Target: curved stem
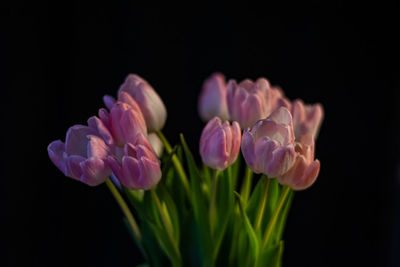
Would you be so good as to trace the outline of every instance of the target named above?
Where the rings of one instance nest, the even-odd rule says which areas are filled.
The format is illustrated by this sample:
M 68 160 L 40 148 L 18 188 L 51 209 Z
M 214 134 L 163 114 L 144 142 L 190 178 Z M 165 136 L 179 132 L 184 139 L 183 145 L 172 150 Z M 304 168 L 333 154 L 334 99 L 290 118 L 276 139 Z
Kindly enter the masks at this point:
M 289 186 L 285 186 L 284 189 L 283 193 L 280 199 L 279 200 L 278 205 L 274 213 L 274 214 L 269 223 L 266 231 L 264 236 L 263 245 L 262 247 L 265 248 L 266 244 L 267 245 L 271 235 L 274 228 L 279 215 L 282 209 L 291 189 Z
M 267 179 L 262 201 L 261 206 L 259 206 L 258 212 L 255 223 L 255 231 L 257 231 L 261 225 L 262 220 L 265 208 L 266 205 L 269 188 L 270 183 L 270 179 L 268 177 L 264 177 Z
M 253 174 L 252 170 L 248 167 L 246 165 L 246 171 L 244 180 L 241 187 L 240 194 L 242 198 L 244 207 L 246 207 L 250 192 L 252 184 L 252 180 Z
M 172 155 L 172 161 L 179 176 L 185 190 L 187 196 L 190 201 L 191 199 L 190 189 L 187 176 L 180 161 L 176 155 L 174 155 L 176 154 Z M 159 131 L 155 132 L 162 142 L 168 154 L 172 153 L 173 150 L 170 144 L 166 138 L 161 131 Z
M 127 204 L 119 192 L 109 178 L 105 182 L 114 197 L 119 205 L 121 209 L 128 221 L 128 222 L 132 229 L 135 236 L 139 243 L 143 242 L 142 241 L 141 233 L 139 228 Z

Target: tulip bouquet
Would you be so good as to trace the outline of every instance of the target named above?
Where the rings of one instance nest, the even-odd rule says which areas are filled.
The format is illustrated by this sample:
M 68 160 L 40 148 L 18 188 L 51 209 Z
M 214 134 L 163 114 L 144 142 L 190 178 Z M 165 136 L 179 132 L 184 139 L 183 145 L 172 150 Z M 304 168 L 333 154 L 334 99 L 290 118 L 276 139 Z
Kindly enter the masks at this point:
M 199 151 L 204 165 L 198 166 L 182 134 L 179 144 L 172 146 L 161 132 L 166 120 L 166 109 L 161 99 L 148 82 L 136 75 L 130 74 L 119 88 L 117 100 L 108 95 L 103 98 L 106 108 L 99 109 L 98 116 L 89 117 L 87 125 L 74 125 L 67 131 L 65 143 L 59 140 L 51 142 L 48 147 L 49 158 L 65 175 L 91 186 L 96 186 L 105 183 L 123 211 L 127 228 L 146 260 L 145 266 L 218 266 L 225 264 L 232 266 L 280 266 L 283 249 L 282 235 L 294 192 L 308 188 L 317 178 L 320 167 L 319 161 L 314 159 L 315 140 L 323 117 L 321 104 L 305 105 L 301 100 L 289 101 L 279 87 L 273 86 L 263 77 L 255 81 L 245 80 L 239 83 L 231 79 L 227 84 L 224 75 L 215 73 L 204 82 L 198 105 L 200 116 L 206 123 L 199 142 Z

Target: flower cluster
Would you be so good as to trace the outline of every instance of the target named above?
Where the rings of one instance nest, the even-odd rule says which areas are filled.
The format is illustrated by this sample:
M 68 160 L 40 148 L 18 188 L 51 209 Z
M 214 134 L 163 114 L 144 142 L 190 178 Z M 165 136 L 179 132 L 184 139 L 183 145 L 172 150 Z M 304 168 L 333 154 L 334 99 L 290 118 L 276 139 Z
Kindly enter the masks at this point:
M 102 184 L 113 172 L 121 184 L 131 189 L 149 189 L 155 186 L 161 178 L 160 163 L 157 156 L 161 154 L 162 144 L 156 135 L 148 132 L 158 131 L 164 126 L 167 116 L 165 107 L 161 99 L 149 83 L 136 75 L 132 74 L 127 76 L 125 82 L 120 86 L 117 99 L 107 95 L 103 99 L 106 107 L 99 110 L 99 117 L 93 116 L 88 121 L 88 125 L 74 125 L 67 132 L 65 144 L 59 140 L 52 142 L 48 147 L 49 157 L 58 168 L 67 176 L 92 186 Z
M 314 158 L 315 142 L 323 117 L 323 110 L 320 104 L 306 105 L 300 100 L 290 101 L 279 87 L 271 85 L 267 79 L 261 78 L 254 81 L 247 79 L 239 83 L 233 80 L 227 82 L 223 74 L 215 73 L 205 81 L 198 103 L 198 110 L 202 119 L 207 122 L 200 137 L 199 151 L 204 164 L 200 170 L 182 134 L 180 143 L 172 147 L 161 131 L 166 121 L 167 113 L 163 101 L 148 82 L 136 75 L 130 73 L 118 91 L 117 98 L 107 95 L 102 98 L 106 108 L 99 109 L 98 116 L 89 117 L 86 125 L 73 125 L 67 132 L 65 142 L 57 140 L 49 144 L 48 153 L 51 160 L 65 175 L 91 186 L 106 183 L 124 213 L 129 229 L 150 266 L 217 266 L 221 263 L 226 263 L 230 266 L 280 266 L 283 248 L 283 230 L 293 195 L 293 190 L 303 190 L 312 185 L 319 174 L 320 162 Z M 247 163 L 241 178 L 241 163 Z M 261 174 L 253 184 L 253 173 Z M 244 159 L 239 158 L 240 150 Z
M 226 81 L 222 74 L 216 73 L 205 81 L 199 100 L 199 110 L 201 118 L 206 121 L 215 116 L 227 120 L 233 121 L 233 130 L 227 131 L 229 122 L 225 122 L 222 126 L 220 119 L 215 118 L 209 121 L 203 131 L 200 142 L 200 151 L 204 164 L 216 169 L 224 169 L 233 163 L 238 155 L 238 150 L 232 149 L 238 147 L 240 143 L 243 156 L 248 166 L 256 173 L 262 173 L 272 178 L 277 178 L 281 184 L 287 185 L 296 190 L 301 190 L 310 186 L 317 178 L 320 167 L 320 162 L 314 159 L 314 153 L 315 139 L 318 133 L 323 117 L 323 110 L 321 104 L 306 105 L 300 100 L 291 101 L 285 97 L 283 91 L 278 86 L 271 86 L 268 80 L 260 77 L 256 82 L 247 79 L 239 83 L 234 80 Z M 237 134 L 237 124 L 244 130 L 242 138 Z

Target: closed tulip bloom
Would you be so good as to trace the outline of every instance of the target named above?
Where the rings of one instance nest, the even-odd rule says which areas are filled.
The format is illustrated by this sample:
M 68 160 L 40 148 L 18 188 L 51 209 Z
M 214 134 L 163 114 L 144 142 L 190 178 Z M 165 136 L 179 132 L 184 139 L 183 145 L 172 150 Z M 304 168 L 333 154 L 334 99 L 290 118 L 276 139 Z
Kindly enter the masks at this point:
M 130 189 L 134 190 L 141 189 L 148 190 L 154 187 L 158 183 L 161 178 L 161 173 L 160 164 L 156 154 L 155 153 L 146 137 L 141 133 L 139 133 L 133 143 L 125 143 L 123 150 L 122 155 L 117 155 L 120 153 L 108 157 L 107 161 L 111 167 L 113 172 L 121 183 L 122 184 Z
M 230 118 L 231 120 L 238 121 L 241 127 L 245 128 L 253 126 L 257 121 L 266 117 L 272 112 L 272 97 L 269 83 L 265 78 L 261 78 L 254 82 L 247 79 L 238 84 L 233 80 L 229 80 L 227 87 L 227 100 Z
M 295 190 L 302 190 L 307 188 L 312 185 L 315 181 L 319 173 L 320 167 L 320 163 L 318 160 L 314 160 L 314 149 L 315 143 L 314 138 L 312 134 L 309 134 L 301 136 L 300 141 L 296 143 L 295 147 L 296 155 L 295 163 L 289 171 L 282 175 L 277 177 L 280 183 L 289 186 Z
M 285 173 L 293 166 L 295 158 L 294 139 L 292 120 L 289 110 L 283 107 L 280 107 L 271 114 L 270 116 L 263 120 L 258 121 L 251 130 L 249 128 L 244 131 L 241 145 L 242 153 L 247 164 L 255 173 L 263 173 L 271 178 L 276 177 Z
M 294 100 L 291 105 L 291 111 L 293 118 L 294 129 L 296 138 L 297 139 L 304 135 L 309 134 L 314 135 L 312 136 L 317 137 L 324 115 L 322 105 L 318 103 L 313 105 L 305 105 L 302 100 Z
M 203 162 L 208 166 L 214 169 L 223 170 L 234 163 L 238 155 L 240 149 L 241 135 L 240 125 L 234 121 L 231 126 L 227 120 L 223 124 L 220 118 L 216 117 L 209 121 L 203 130 L 200 140 L 200 152 Z
M 147 128 L 150 132 L 157 131 L 161 130 L 165 123 L 167 114 L 166 109 L 163 102 L 160 97 L 148 82 L 143 79 L 137 75 L 133 74 L 129 74 L 126 78 L 125 82 L 120 86 L 118 93 L 125 92 L 129 94 L 138 104 L 144 117 L 146 122 Z
M 65 143 L 59 140 L 54 141 L 48 145 L 48 154 L 53 163 L 67 176 L 82 182 L 91 186 L 95 186 L 101 184 L 108 178 L 111 173 L 111 171 L 106 162 L 106 158 L 111 154 L 109 145 L 105 142 L 112 143 L 113 141 L 111 135 L 106 128 L 98 118 L 92 117 L 89 121 L 89 126 L 79 125 L 72 126 L 67 133 Z
M 219 73 L 214 73 L 204 82 L 202 90 L 199 99 L 198 105 L 198 109 L 200 116 L 204 121 L 208 121 L 214 117 L 219 117 L 223 120 L 229 120 L 229 116 L 227 102 L 226 98 L 227 96 L 227 90 L 225 78 L 223 74 Z
M 105 110 L 102 110 L 103 115 L 99 115 L 106 120 L 107 116 L 109 120 L 108 124 L 111 132 L 118 146 L 122 146 L 126 143 L 133 143 L 136 139 L 137 134 L 140 133 L 147 135 L 147 130 L 145 121 L 141 113 L 140 109 L 135 109 L 130 105 L 119 101 L 114 104 L 111 110 L 109 116 Z

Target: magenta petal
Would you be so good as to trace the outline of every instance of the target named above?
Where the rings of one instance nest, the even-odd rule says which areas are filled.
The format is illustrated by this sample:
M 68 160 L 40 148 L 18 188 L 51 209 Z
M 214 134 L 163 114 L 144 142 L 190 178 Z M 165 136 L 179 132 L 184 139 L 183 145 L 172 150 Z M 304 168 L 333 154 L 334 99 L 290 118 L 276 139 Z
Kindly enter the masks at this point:
M 87 152 L 88 158 L 91 157 L 106 158 L 110 153 L 110 149 L 104 142 L 104 140 L 97 136 L 93 135 L 89 135 L 88 138 L 89 140 L 87 146 Z
M 125 141 L 125 142 L 129 142 L 134 143 L 136 139 L 137 134 L 142 133 L 147 135 L 147 131 L 145 123 L 141 121 L 136 112 L 132 109 L 128 109 L 123 113 L 120 121 L 120 125 Z
M 65 150 L 65 145 L 62 141 L 58 140 L 56 140 L 49 144 L 47 150 L 48 150 L 48 154 L 51 160 L 56 166 L 59 170 L 63 172 L 64 175 L 67 175 L 68 173 L 66 157 Z
M 109 156 L 106 158 L 106 162 L 107 164 L 111 169 L 115 176 L 119 179 L 122 177 L 122 169 L 121 165 L 116 156 Z
M 103 97 L 103 101 L 105 105 L 108 109 L 109 110 L 111 110 L 116 101 L 115 98 L 109 95 L 104 95 Z
M 141 189 L 148 190 L 154 187 L 160 181 L 162 174 L 161 176 L 161 171 L 159 163 L 157 162 L 152 161 L 146 158 L 142 157 L 140 160 L 139 164 L 141 172 L 141 176 L 137 179 L 136 183 L 136 187 Z
M 67 157 L 67 166 L 68 172 L 66 176 L 79 180 L 81 179 L 82 174 L 82 170 L 80 164 L 82 162 L 86 160 L 87 159 L 78 155 L 72 155 Z
M 91 186 L 96 186 L 104 182 L 110 176 L 111 172 L 110 168 L 107 166 L 103 160 L 95 157 L 93 157 L 81 162 L 80 164 L 82 171 L 81 181 Z
M 139 178 L 141 174 L 139 167 L 138 160 L 135 158 L 127 156 L 124 156 L 122 160 L 122 176 L 120 177 L 117 176 L 120 181 L 122 184 L 130 189 L 140 189 L 137 185 L 137 181 Z
M 102 137 L 107 144 L 113 144 L 113 138 L 109 130 L 104 123 L 100 119 L 95 116 L 93 116 L 88 119 L 88 123 L 89 127 L 93 128 L 93 129 L 97 130 L 98 134 Z

